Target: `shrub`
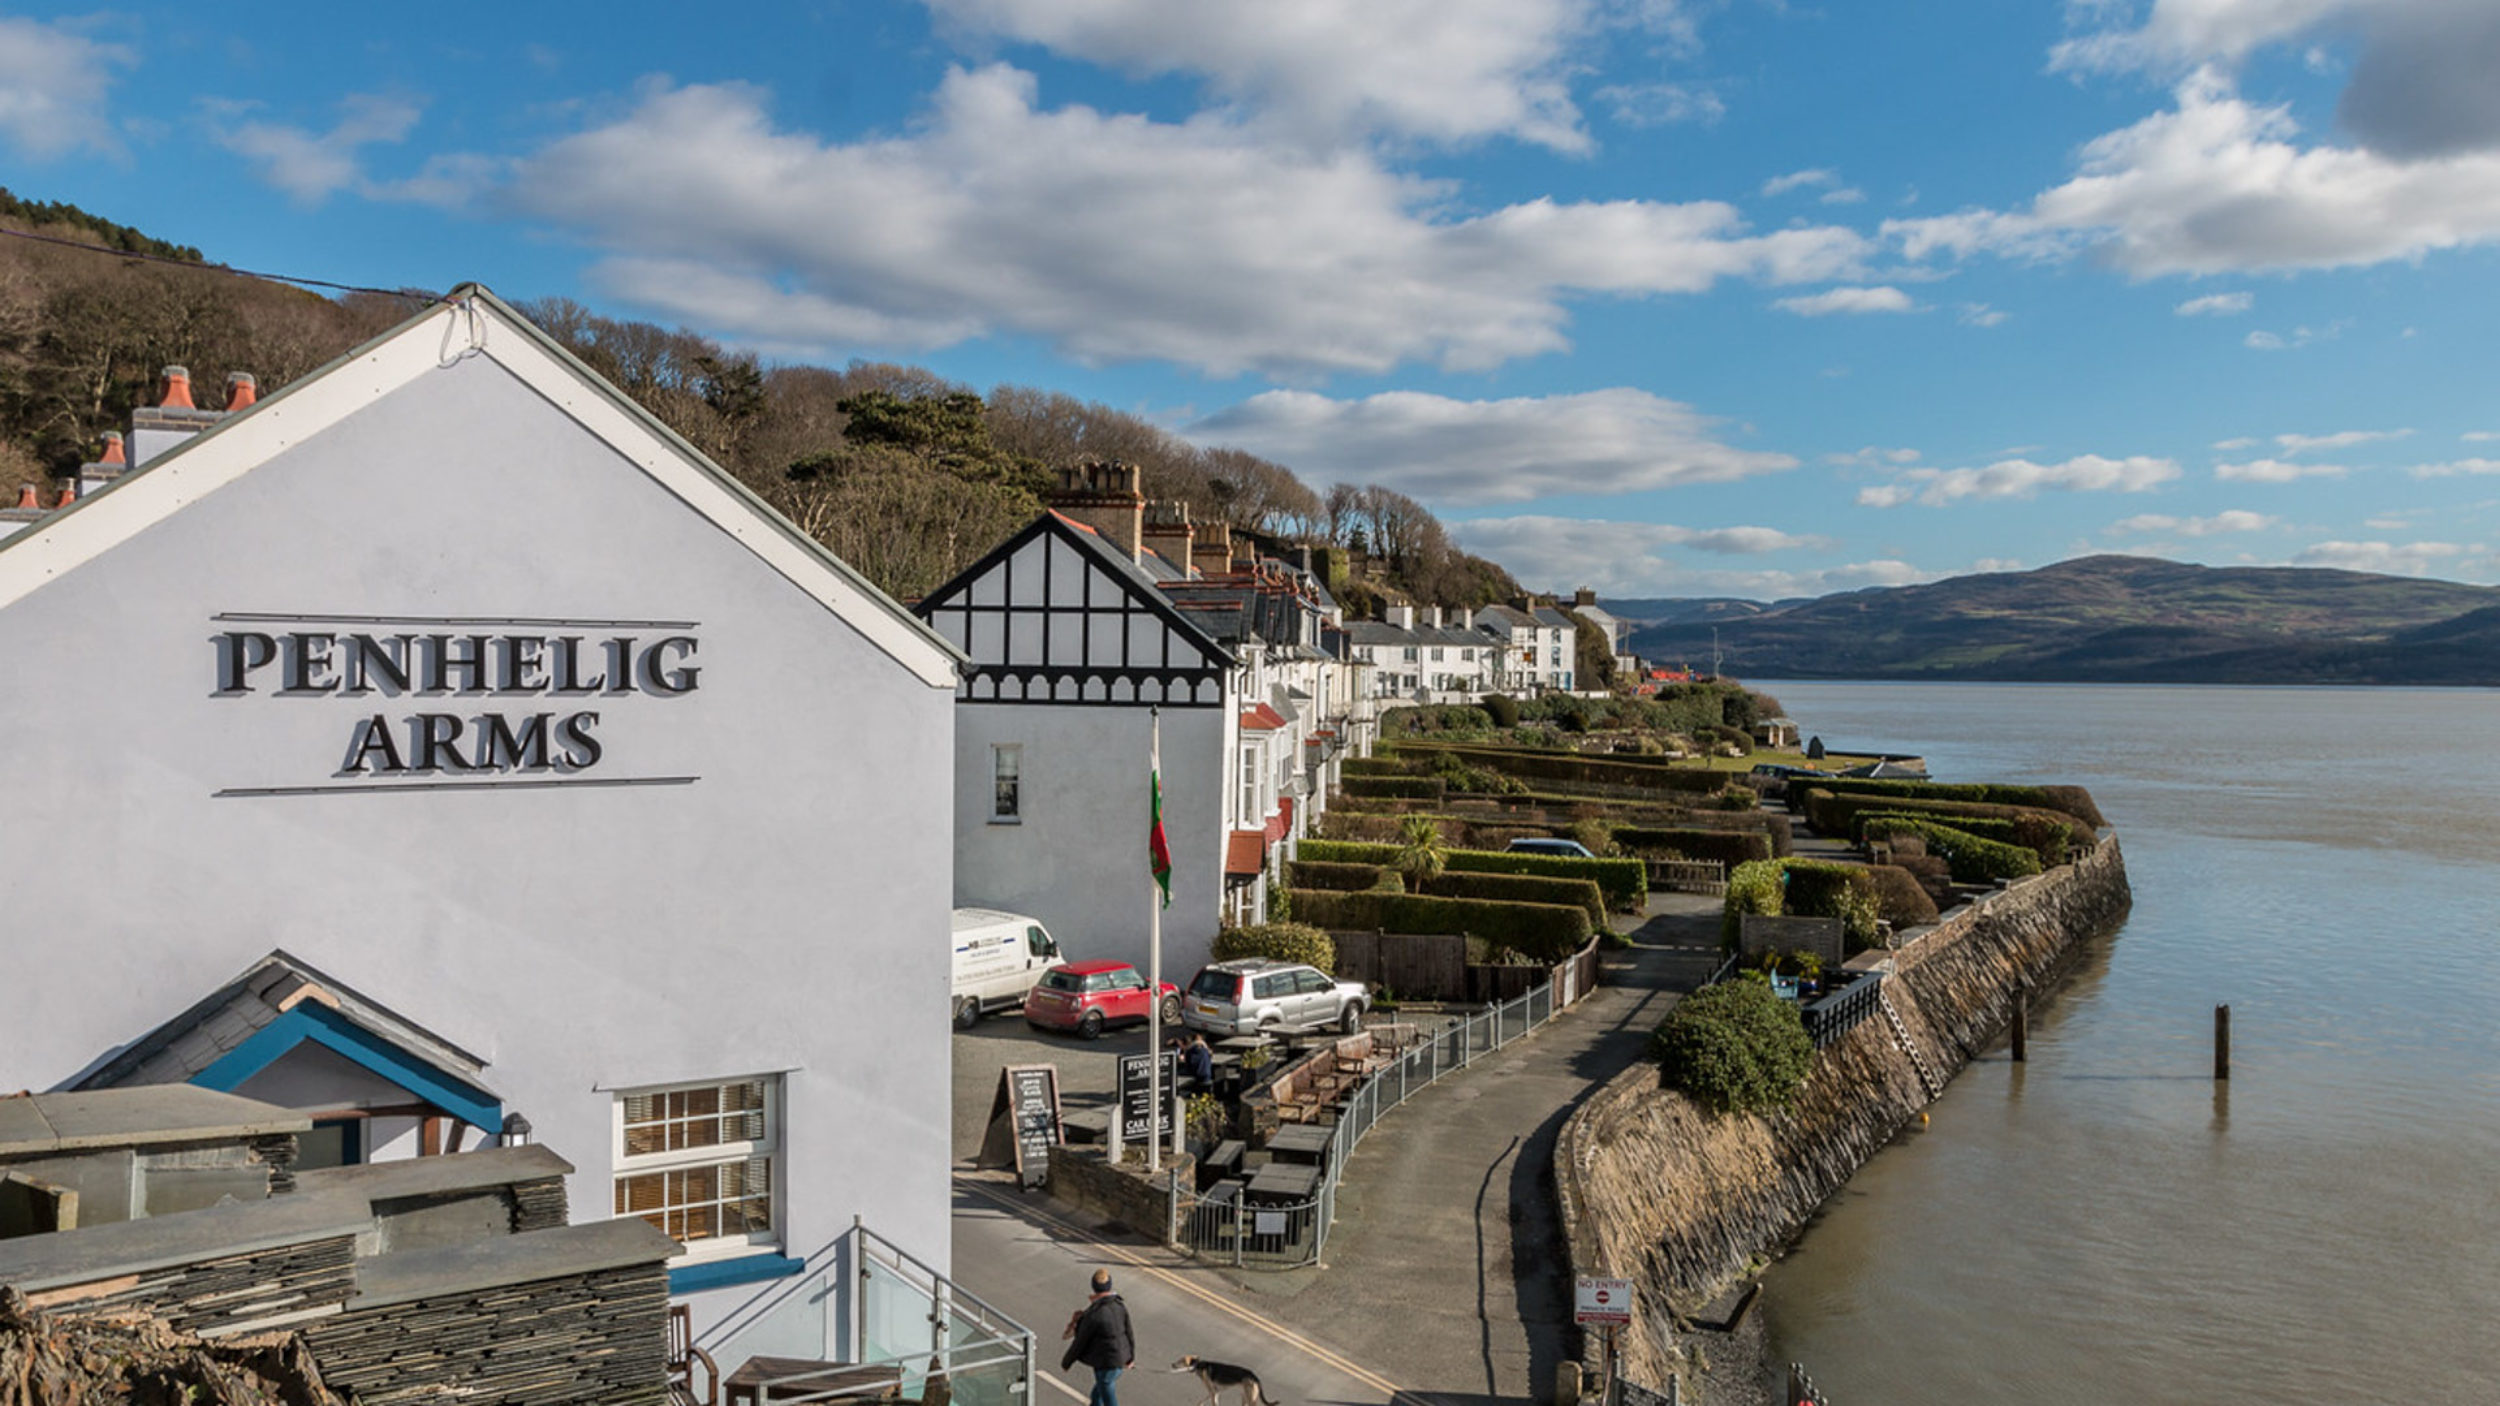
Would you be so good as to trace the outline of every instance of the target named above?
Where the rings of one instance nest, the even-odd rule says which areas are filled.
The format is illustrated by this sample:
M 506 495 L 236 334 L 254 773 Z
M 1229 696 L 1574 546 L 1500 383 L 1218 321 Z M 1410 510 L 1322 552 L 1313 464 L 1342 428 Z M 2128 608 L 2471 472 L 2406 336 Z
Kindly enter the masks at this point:
M 1723 906 L 1722 945 L 1726 950 L 1735 951 L 1740 939 L 1742 917 L 1747 915 L 1778 916 L 1783 912 L 1784 876 L 1781 864 L 1770 860 L 1756 860 L 1740 864 L 1730 872 Z
M 1531 780 L 1714 794 L 1729 784 L 1730 774 L 1712 769 L 1670 766 L 1665 760 L 1619 755 L 1593 755 L 1434 743 L 1409 745 L 1409 750 L 1429 749 L 1444 752 L 1460 761 Z M 1520 732 L 1524 742 L 1533 730 L 1523 727 Z
M 1500 694 L 1488 694 L 1480 702 L 1481 707 L 1490 717 L 1496 726 L 1506 729 L 1516 728 L 1521 720 L 1521 710 L 1518 702 L 1514 698 Z
M 1946 800 L 2053 810 L 2082 821 L 2086 826 L 2097 828 L 2107 823 L 2085 787 L 2069 785 L 2022 785 L 1979 783 L 1944 783 L 1891 779 L 1841 777 L 1816 780 L 1816 786 L 1838 793 L 1877 794 L 1932 800 Z
M 1341 777 L 1340 788 L 1346 795 L 1358 797 L 1420 799 L 1437 802 L 1443 798 L 1447 788 L 1445 781 L 1438 777 L 1347 775 Z
M 1976 884 L 2037 874 L 2042 868 L 2037 854 L 2029 849 L 1988 840 L 1941 822 L 1906 818 L 1882 821 L 1870 827 L 1870 833 L 1880 830 L 1885 834 L 1913 833 L 1923 840 L 1931 856 L 1942 859 L 1956 883 Z
M 1719 809 L 1727 811 L 1744 811 L 1757 809 L 1759 801 L 1758 793 L 1745 785 L 1731 784 L 1717 795 L 1716 804 Z
M 1935 816 L 1905 811 L 1874 810 L 1858 812 L 1850 821 L 1853 838 L 1862 843 L 1879 841 L 1898 834 L 1917 835 L 1915 830 L 1886 824 L 1893 821 L 1932 822 Z M 1952 827 L 1981 838 L 2004 844 L 2016 844 L 2020 828 L 2013 818 L 1956 817 Z
M 1325 972 L 1334 972 L 1336 952 L 1333 938 L 1320 927 L 1308 922 L 1274 922 L 1220 931 L 1210 950 L 1214 961 L 1262 958 L 1306 964 Z M 1323 891 L 1313 891 L 1304 897 L 1315 902 L 1332 896 Z
M 1446 856 L 1446 871 L 1586 879 L 1597 883 L 1610 910 L 1637 910 L 1647 901 L 1646 865 L 1638 859 L 1608 858 L 1593 859 L 1452 849 Z M 1300 856 L 1323 862 L 1386 864 L 1394 854 L 1395 846 L 1331 840 L 1304 840 L 1297 849 Z
M 1874 885 L 1865 866 L 1795 859 L 1784 861 L 1785 881 L 1784 913 L 1804 917 L 1838 918 L 1843 924 L 1849 950 L 1863 950 L 1876 944 L 1879 909 Z
M 1767 834 L 1706 829 L 1617 827 L 1613 837 L 1616 844 L 1625 850 L 1648 857 L 1665 857 L 1670 854 L 1691 859 L 1714 861 L 1733 866 L 1774 857 L 1775 852 Z
M 1795 1007 L 1777 997 L 1764 982 L 1739 980 L 1712 985 L 1684 999 L 1653 1032 L 1651 1045 L 1666 1080 L 1712 1113 L 1755 1113 L 1786 1106 L 1811 1070 L 1814 1052 Z
M 1903 866 L 1884 865 L 1869 867 L 1866 871 L 1873 885 L 1879 916 L 1897 929 L 1932 923 L 1939 917 L 1937 906 L 1913 872 Z M 1933 861 L 1941 871 L 1942 861 Z
M 1559 962 L 1588 941 L 1594 929 L 1587 911 L 1575 906 L 1418 895 L 1313 891 L 1305 896 L 1306 918 L 1332 928 L 1406 933 L 1462 933 L 1482 939 L 1492 948 L 1515 952 L 1539 962 Z
M 1387 865 L 1418 885 L 1440 874 L 1446 865 L 1446 850 L 1436 820 L 1423 816 L 1408 816 L 1399 826 L 1399 848 Z
M 1410 768 L 1399 758 L 1393 755 L 1377 755 L 1370 757 L 1346 757 L 1340 762 L 1341 776 L 1398 776 L 1411 774 Z
M 1383 871 L 1379 866 L 1364 864 L 1330 863 L 1297 860 L 1288 866 L 1290 881 L 1296 888 L 1317 890 L 1358 891 L 1374 887 Z
M 1610 825 L 1602 819 L 1592 816 L 1577 820 L 1571 825 L 1570 836 L 1596 855 L 1605 856 L 1615 849 Z
M 1962 819 L 1975 818 L 2020 821 L 2029 816 L 2036 829 L 2026 832 L 2040 837 L 2052 829 L 2064 832 L 2069 847 L 2089 851 L 2097 841 L 2093 826 L 2060 811 L 1991 803 L 1867 793 L 1835 793 L 1818 782 L 1804 794 L 1803 806 L 1811 824 L 1818 830 L 1831 835 L 1851 835 L 1856 815 L 1876 811 L 1914 814 L 1948 825 L 1958 825 Z
M 1593 923 L 1603 926 L 1606 916 L 1603 893 L 1592 880 L 1488 873 L 1445 872 L 1421 890 L 1429 895 L 1511 902 L 1561 904 L 1580 907 L 1588 912 Z

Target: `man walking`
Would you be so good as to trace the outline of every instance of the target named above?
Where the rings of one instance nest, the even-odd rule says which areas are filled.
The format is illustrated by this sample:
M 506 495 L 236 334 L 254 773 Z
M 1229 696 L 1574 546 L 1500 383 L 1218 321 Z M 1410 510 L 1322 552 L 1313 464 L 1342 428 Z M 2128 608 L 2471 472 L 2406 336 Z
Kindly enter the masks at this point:
M 1091 1277 L 1091 1296 L 1086 1306 L 1073 1315 L 1062 1336 L 1071 1339 L 1061 1362 L 1063 1372 L 1081 1361 L 1093 1368 L 1095 1377 L 1088 1406 L 1118 1406 L 1115 1388 L 1117 1378 L 1133 1363 L 1134 1349 L 1129 1315 L 1121 1298 L 1113 1291 L 1110 1271 L 1097 1267 Z

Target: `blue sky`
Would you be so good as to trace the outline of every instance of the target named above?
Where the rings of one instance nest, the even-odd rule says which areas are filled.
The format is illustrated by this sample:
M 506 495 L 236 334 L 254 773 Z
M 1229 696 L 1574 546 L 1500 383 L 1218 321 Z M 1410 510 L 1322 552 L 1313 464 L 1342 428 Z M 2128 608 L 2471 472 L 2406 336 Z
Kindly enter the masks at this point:
M 1761 0 L 850 0 L 810 5 L 446 4 L 376 20 L 338 6 L 0 9 L 0 185 L 73 202 L 244 267 L 385 287 L 480 281 L 513 298 L 561 293 L 611 313 L 688 326 L 778 360 L 905 360 L 984 388 L 1006 382 L 1064 391 L 1291 464 L 1311 483 L 1380 482 L 1413 494 L 1532 586 L 1636 595 L 1794 596 L 2128 551 L 2221 565 L 2296 563 L 2500 582 L 2500 83 L 2500 7 L 2489 0 L 1932 0 L 1909 6 Z

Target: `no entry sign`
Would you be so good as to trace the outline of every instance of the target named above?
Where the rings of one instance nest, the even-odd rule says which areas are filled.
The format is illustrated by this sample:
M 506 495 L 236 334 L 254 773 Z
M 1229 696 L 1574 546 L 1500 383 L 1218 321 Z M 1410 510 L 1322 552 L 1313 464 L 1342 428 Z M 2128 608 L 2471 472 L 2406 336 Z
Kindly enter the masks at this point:
M 1633 1296 L 1631 1280 L 1623 1278 L 1603 1278 L 1582 1276 L 1577 1280 L 1575 1321 L 1582 1326 L 1627 1326 L 1631 1323 Z

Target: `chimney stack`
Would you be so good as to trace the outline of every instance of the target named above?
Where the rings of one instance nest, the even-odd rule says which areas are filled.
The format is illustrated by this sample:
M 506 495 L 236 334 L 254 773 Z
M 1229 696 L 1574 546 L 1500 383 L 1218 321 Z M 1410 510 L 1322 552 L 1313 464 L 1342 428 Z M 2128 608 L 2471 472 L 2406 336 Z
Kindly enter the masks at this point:
M 1592 607 L 1597 604 L 1597 593 L 1591 588 L 1583 587 L 1576 590 L 1574 598 L 1574 608 L 1583 608 Z
M 251 373 L 233 372 L 227 376 L 227 396 L 226 411 L 230 413 L 251 408 L 257 400 L 256 379 Z
M 1145 501 L 1138 488 L 1138 468 L 1134 465 L 1099 460 L 1061 469 L 1059 487 L 1045 495 L 1046 506 L 1090 528 L 1134 563 L 1141 548 Z
M 1187 502 L 1177 501 L 1148 503 L 1142 532 L 1143 545 L 1184 573 L 1190 570 L 1195 531 Z
M 157 409 L 195 409 L 190 387 L 190 374 L 185 366 L 170 365 L 163 368 L 162 376 L 165 382 L 164 392 Z
M 1410 604 L 1397 604 L 1386 607 L 1385 617 L 1388 623 L 1400 629 L 1413 629 L 1415 625 L 1416 609 Z
M 1256 570 L 1258 560 L 1256 544 L 1246 535 L 1232 538 L 1230 545 L 1230 570 L 1235 574 L 1249 574 Z
M 1192 563 L 1203 577 L 1225 576 L 1231 572 L 1232 548 L 1229 525 L 1224 523 L 1198 524 L 1192 550 Z

